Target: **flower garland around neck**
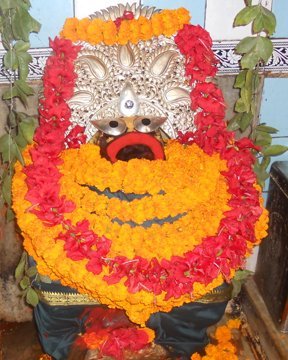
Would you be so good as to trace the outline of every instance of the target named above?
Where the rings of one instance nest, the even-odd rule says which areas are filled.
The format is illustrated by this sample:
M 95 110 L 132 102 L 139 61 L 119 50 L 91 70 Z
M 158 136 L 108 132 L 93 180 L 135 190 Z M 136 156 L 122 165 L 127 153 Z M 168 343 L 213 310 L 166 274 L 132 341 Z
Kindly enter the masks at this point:
M 260 188 L 256 184 L 256 178 L 252 168 L 255 159 L 250 150 L 256 148 L 249 139 L 236 140 L 233 133 L 226 130 L 224 119 L 225 106 L 221 91 L 212 83 L 204 82 L 205 78 L 216 73 L 216 62 L 211 49 L 211 39 L 206 31 L 199 26 L 185 25 L 174 38 L 180 51 L 186 58 L 186 73 L 194 87 L 191 93 L 192 109 L 196 111 L 195 122 L 197 129 L 194 133 L 179 134 L 179 144 L 173 143 L 172 157 L 175 149 L 188 149 L 189 156 L 183 156 L 181 166 L 185 167 L 197 152 L 201 159 L 213 158 L 216 162 L 215 173 L 216 180 L 209 175 L 209 181 L 215 184 L 215 196 L 223 196 L 225 205 L 220 206 L 219 224 L 216 231 L 206 228 L 200 233 L 200 238 L 187 249 L 180 248 L 178 255 L 171 255 L 175 249 L 169 252 L 169 243 L 162 246 L 163 254 L 158 250 L 153 257 L 146 253 L 139 255 L 141 238 L 134 241 L 134 251 L 130 246 L 125 255 L 116 255 L 119 250 L 114 238 L 117 231 L 105 232 L 98 223 L 86 219 L 87 211 L 83 210 L 72 190 L 68 193 L 70 179 L 60 173 L 73 169 L 69 148 L 81 148 L 75 152 L 83 158 L 82 151 L 87 148 L 87 162 L 91 153 L 90 145 L 80 145 L 86 142 L 83 130 L 78 125 L 68 132 L 70 124 L 70 111 L 67 101 L 73 94 L 75 79 L 74 64 L 79 48 L 69 40 L 56 38 L 51 44 L 55 54 L 48 59 L 44 76 L 44 94 L 40 108 L 40 124 L 34 138 L 35 144 L 25 156 L 26 165 L 22 172 L 18 164 L 13 185 L 14 206 L 24 238 L 24 245 L 29 254 L 35 258 L 40 273 L 45 274 L 97 299 L 104 304 L 125 310 L 132 321 L 143 325 L 152 313 L 158 311 L 168 311 L 173 307 L 203 296 L 225 280 L 230 281 L 235 271 L 243 265 L 253 246 L 266 236 L 268 216 L 262 205 Z M 83 185 L 94 186 L 93 181 L 98 181 L 98 186 L 103 192 L 106 180 L 100 173 L 101 162 L 99 158 L 98 174 L 89 165 L 85 172 L 90 173 L 92 181 Z M 121 172 L 115 170 L 118 166 L 116 162 L 111 168 L 111 184 L 121 181 Z M 163 211 L 167 215 L 171 216 L 173 208 L 170 201 Z M 145 191 L 145 175 L 138 185 L 140 193 Z M 107 207 L 107 200 L 96 204 L 101 218 L 101 207 Z M 123 221 L 131 220 L 132 209 L 124 213 Z M 217 180 L 225 178 L 225 186 L 220 190 Z M 109 210 L 114 217 L 119 200 Z M 139 222 L 145 221 L 144 214 L 138 210 Z M 94 206 L 94 194 L 90 193 L 90 206 Z M 89 195 L 85 194 L 83 201 L 89 205 Z M 193 218 L 198 221 L 200 214 Z M 162 193 L 155 193 L 159 198 Z M 195 195 L 196 203 L 200 200 Z M 155 248 L 152 241 L 151 250 Z M 99 234 L 94 229 L 101 230 Z
M 180 8 L 176 10 L 164 10 L 159 13 L 152 14 L 151 19 L 141 16 L 136 19 L 132 13 L 128 11 L 124 12 L 123 16 L 118 18 L 114 21 L 110 20 L 106 21 L 96 18 L 92 19 L 86 18 L 79 20 L 76 18 L 69 18 L 67 19 L 61 32 L 61 37 L 68 39 L 74 42 L 79 41 L 84 41 L 94 45 L 102 43 L 106 45 L 112 45 L 116 44 L 125 45 L 129 42 L 133 43 L 137 43 L 142 40 L 145 41 L 150 39 L 155 36 L 164 35 L 170 37 L 183 27 L 183 25 L 189 23 L 190 17 L 189 12 L 184 8 Z

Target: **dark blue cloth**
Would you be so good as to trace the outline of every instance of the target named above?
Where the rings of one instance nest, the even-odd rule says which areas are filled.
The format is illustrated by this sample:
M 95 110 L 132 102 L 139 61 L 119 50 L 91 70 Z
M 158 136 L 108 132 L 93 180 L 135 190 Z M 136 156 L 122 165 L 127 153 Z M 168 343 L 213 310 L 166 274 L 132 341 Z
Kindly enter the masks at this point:
M 181 356 L 181 359 L 190 359 L 193 353 L 201 351 L 208 343 L 207 328 L 212 325 L 216 324 L 222 317 L 226 308 L 227 302 L 205 304 L 196 302 L 192 302 L 172 309 L 169 313 L 159 312 L 151 315 L 151 316 L 146 325 L 155 331 L 156 336 L 154 341 L 168 350 L 172 355 Z
M 34 310 L 34 317 L 38 330 L 38 334 L 43 350 L 52 357 L 57 360 L 63 360 L 67 359 L 71 346 L 74 342 L 77 336 L 84 331 L 84 323 L 85 319 L 81 316 L 85 306 L 50 306 L 40 301 Z

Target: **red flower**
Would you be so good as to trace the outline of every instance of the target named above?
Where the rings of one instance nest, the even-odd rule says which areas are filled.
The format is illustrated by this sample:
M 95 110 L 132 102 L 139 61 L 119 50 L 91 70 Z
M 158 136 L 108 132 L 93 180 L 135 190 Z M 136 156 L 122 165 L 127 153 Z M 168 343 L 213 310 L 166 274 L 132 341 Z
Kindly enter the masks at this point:
M 213 116 L 218 116 L 223 118 L 225 114 L 225 105 L 223 96 L 221 90 L 212 83 L 197 83 L 195 87 L 190 94 L 192 103 L 191 106 L 192 110 L 196 110 L 200 108 L 205 112 Z
M 190 25 L 186 24 L 178 33 L 175 38 L 175 42 L 178 46 L 180 52 L 186 56 L 186 75 L 190 77 L 192 84 L 195 80 L 200 81 L 205 81 L 208 76 L 212 77 L 216 75 L 217 69 L 217 61 L 213 52 L 211 48 L 212 44 L 212 40 L 208 32 L 198 25 L 199 26 Z
M 81 127 L 80 125 L 76 125 L 69 133 L 65 139 L 68 148 L 79 148 L 81 144 L 85 143 L 87 138 L 88 137 L 84 134 L 85 128 L 86 127 Z
M 81 48 L 81 46 L 76 46 L 70 41 L 72 40 L 64 39 L 60 39 L 56 36 L 54 40 L 49 39 L 49 45 L 53 50 L 55 54 L 55 55 L 58 59 L 58 61 L 65 61 L 66 59 L 75 60 Z

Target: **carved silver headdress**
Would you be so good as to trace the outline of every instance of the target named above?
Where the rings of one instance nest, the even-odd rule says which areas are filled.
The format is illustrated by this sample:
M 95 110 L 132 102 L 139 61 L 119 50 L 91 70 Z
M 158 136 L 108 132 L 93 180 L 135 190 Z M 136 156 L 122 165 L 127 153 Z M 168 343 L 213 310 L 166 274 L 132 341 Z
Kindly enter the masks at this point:
M 178 130 L 185 132 L 194 128 L 194 114 L 190 107 L 191 103 L 190 95 L 191 87 L 188 80 L 185 76 L 185 60 L 179 51 L 172 37 L 159 36 L 147 41 L 139 41 L 136 45 L 129 43 L 125 45 L 115 45 L 109 46 L 102 44 L 96 46 L 81 41 L 82 48 L 75 63 L 75 70 L 78 76 L 73 97 L 69 101 L 69 105 L 72 111 L 71 122 L 85 127 L 88 139 L 92 137 L 97 130 L 90 122 L 110 118 L 117 118 L 124 116 L 166 117 L 167 121 L 163 124 L 162 129 L 172 138 L 176 138 Z M 114 20 L 123 15 L 125 11 L 132 11 L 136 20 L 140 15 L 150 18 L 152 14 L 159 11 L 154 8 L 134 5 L 124 5 L 120 4 L 95 13 L 91 18 L 100 18 L 104 20 Z

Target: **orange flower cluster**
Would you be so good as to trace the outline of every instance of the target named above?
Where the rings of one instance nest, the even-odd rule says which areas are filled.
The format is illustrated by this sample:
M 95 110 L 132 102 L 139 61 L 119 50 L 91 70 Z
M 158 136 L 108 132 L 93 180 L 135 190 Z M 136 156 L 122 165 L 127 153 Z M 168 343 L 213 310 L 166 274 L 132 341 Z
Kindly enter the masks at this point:
M 239 329 L 240 325 L 240 320 L 237 319 L 233 320 L 229 320 L 226 325 L 220 326 L 216 329 L 214 337 L 218 344 L 208 344 L 205 348 L 206 355 L 202 356 L 198 353 L 194 353 L 191 358 L 191 360 L 238 360 L 237 351 L 236 347 L 233 344 L 233 329 Z
M 184 24 L 188 24 L 190 19 L 189 11 L 184 8 L 180 8 L 176 10 L 164 10 L 151 16 L 151 19 L 141 16 L 137 19 L 126 20 L 124 19 L 118 28 L 115 21 L 105 21 L 97 18 L 93 19 L 86 18 L 79 20 L 76 18 L 68 18 L 65 23 L 60 35 L 65 39 L 69 39 L 74 42 L 79 41 L 84 41 L 94 45 L 101 43 L 108 45 L 112 45 L 117 44 L 124 45 L 130 42 L 135 44 L 141 40 L 145 41 L 150 39 L 155 36 L 164 35 L 170 37 L 178 31 L 183 28 Z
M 61 183 L 62 194 L 66 196 L 76 204 L 76 208 L 82 210 L 78 216 L 76 211 L 66 216 L 74 223 L 83 217 L 89 221 L 91 229 L 100 236 L 104 235 L 113 241 L 108 257 L 125 256 L 131 259 L 138 256 L 148 259 L 168 259 L 172 256 L 181 256 L 188 251 L 193 250 L 207 236 L 212 236 L 216 234 L 224 212 L 230 209 L 227 204 L 231 196 L 227 191 L 226 178 L 220 173 L 226 169 L 226 162 L 220 159 L 218 154 L 211 156 L 204 153 L 196 144 L 185 148 L 178 141 L 170 141 L 166 147 L 166 161 L 132 160 L 125 162 L 119 161 L 113 164 L 100 156 L 99 147 L 92 144 L 86 144 L 77 149 L 70 149 L 62 153 L 63 165 L 59 168 L 62 174 Z M 112 193 L 121 190 L 124 194 L 152 195 L 130 201 L 125 201 L 118 198 L 110 198 L 104 194 L 99 195 L 83 185 L 93 186 L 102 191 L 108 188 Z M 169 222 L 170 216 L 174 218 L 185 213 L 180 219 Z M 154 219 L 156 219 L 150 227 L 144 224 Z M 131 227 L 131 222 L 144 225 Z M 159 220 L 168 219 L 160 225 Z M 121 224 L 113 220 L 118 219 Z
M 204 236 L 217 232 L 215 217 L 218 223 L 227 209 L 227 205 L 230 195 L 227 191 L 227 184 L 220 172 L 226 168 L 225 162 L 216 154 L 211 157 L 205 153 L 196 145 L 186 147 L 173 140 L 166 147 L 166 161 L 159 160 L 151 162 L 137 159 L 126 162 L 117 161 L 114 165 L 100 157 L 98 147 L 92 144 L 86 144 L 77 149 L 70 149 L 62 153 L 63 164 L 59 167 L 63 175 L 61 179 L 61 187 L 67 196 L 75 201 L 78 209 L 66 216 L 74 223 L 86 217 L 91 223 L 91 228 L 101 234 L 115 235 L 109 256 L 115 256 L 116 254 L 136 255 L 169 259 L 170 254 L 174 251 L 181 255 L 202 242 Z M 112 308 L 125 309 L 127 314 L 133 322 L 143 325 L 152 313 L 159 311 L 168 311 L 192 300 L 189 294 L 167 300 L 164 292 L 157 296 L 150 292 L 142 291 L 129 293 L 123 279 L 118 283 L 108 285 L 102 277 L 109 274 L 109 268 L 104 268 L 99 277 L 86 270 L 87 260 L 74 261 L 66 256 L 62 241 L 55 241 L 62 230 L 62 224 L 51 227 L 45 226 L 42 221 L 26 210 L 32 205 L 24 198 L 27 191 L 25 183 L 25 175 L 18 163 L 13 181 L 14 208 L 24 237 L 24 246 L 28 253 L 36 259 L 38 272 L 49 276 L 53 280 L 60 279 L 62 284 L 77 288 L 79 292 L 87 294 Z M 154 233 L 150 231 L 151 238 L 145 234 L 145 228 L 133 239 L 134 230 L 128 225 L 122 225 L 126 230 L 117 235 L 118 224 L 115 228 L 108 219 L 107 213 L 100 211 L 98 215 L 92 214 L 94 208 L 98 209 L 98 198 L 102 197 L 78 184 L 96 185 L 101 190 L 109 186 L 112 191 L 121 189 L 126 192 L 143 193 L 149 190 L 155 197 L 162 188 L 168 195 L 167 202 L 164 194 L 158 204 L 150 197 L 151 206 L 157 206 L 158 215 L 171 213 L 179 200 L 185 208 L 189 221 L 166 225 L 164 234 L 160 226 L 155 226 Z M 223 277 L 220 275 L 207 285 L 195 282 L 193 290 L 193 300 L 201 297 L 223 282 Z M 187 202 L 180 194 L 181 187 L 190 189 L 191 194 L 185 191 L 191 202 L 197 203 L 197 211 L 193 211 L 193 207 L 187 207 Z M 26 164 L 30 163 L 29 151 L 25 151 L 24 156 Z M 143 211 L 140 200 L 138 214 Z M 171 200 L 169 193 L 174 194 L 174 203 Z M 119 218 L 124 212 L 119 208 Z M 106 227 L 102 226 L 102 219 Z M 117 211 L 112 207 L 112 212 Z

